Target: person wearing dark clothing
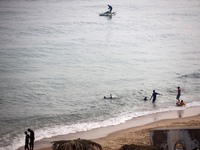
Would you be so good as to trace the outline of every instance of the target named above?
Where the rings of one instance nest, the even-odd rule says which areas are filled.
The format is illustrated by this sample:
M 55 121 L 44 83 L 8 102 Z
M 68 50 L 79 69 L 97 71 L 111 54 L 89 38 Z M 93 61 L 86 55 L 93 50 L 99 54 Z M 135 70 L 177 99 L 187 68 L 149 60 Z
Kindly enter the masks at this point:
M 30 129 L 27 130 L 30 132 L 30 150 L 33 150 L 34 146 L 34 139 L 35 141 L 34 131 Z
M 155 90 L 153 90 L 153 93 L 150 99 L 150 101 L 153 97 L 153 101 L 152 102 L 154 103 L 156 99 L 157 94 L 158 95 L 162 95 L 160 94 L 155 92 Z
M 146 97 L 142 100 L 146 101 L 147 99 L 147 97 Z
M 27 132 L 25 130 L 25 136 L 26 134 L 25 139 L 25 150 L 29 150 L 29 140 L 30 138 Z
M 111 13 L 112 10 L 112 6 L 108 5 L 108 8 Z

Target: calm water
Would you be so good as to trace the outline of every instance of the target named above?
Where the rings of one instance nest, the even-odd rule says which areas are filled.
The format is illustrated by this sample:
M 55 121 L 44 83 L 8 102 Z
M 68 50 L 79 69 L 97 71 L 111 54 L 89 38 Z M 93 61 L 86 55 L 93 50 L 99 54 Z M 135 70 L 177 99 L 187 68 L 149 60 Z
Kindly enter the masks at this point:
M 199 94 L 200 88 L 200 0 L 191 1 L 185 0 L 180 1 L 168 0 L 150 1 L 140 0 L 128 0 L 124 1 L 116 0 L 105 1 L 89 0 L 59 0 L 55 1 L 43 0 L 0 0 L 0 150 L 13 150 L 24 145 L 24 131 L 31 127 L 35 132 L 36 140 L 57 135 L 72 133 L 123 123 L 131 118 L 158 112 L 181 109 L 175 106 L 177 91 L 177 85 L 181 87 L 182 93 L 181 97 L 185 102 L 187 107 L 200 106 L 200 98 Z M 145 96 L 149 99 L 154 89 L 164 96 L 158 96 L 155 108 L 150 101 L 145 102 L 142 100 Z M 99 16 L 99 13 L 107 11 L 107 3 L 112 5 L 116 15 L 111 18 Z M 103 96 L 109 96 L 111 92 L 116 99 L 104 101 Z

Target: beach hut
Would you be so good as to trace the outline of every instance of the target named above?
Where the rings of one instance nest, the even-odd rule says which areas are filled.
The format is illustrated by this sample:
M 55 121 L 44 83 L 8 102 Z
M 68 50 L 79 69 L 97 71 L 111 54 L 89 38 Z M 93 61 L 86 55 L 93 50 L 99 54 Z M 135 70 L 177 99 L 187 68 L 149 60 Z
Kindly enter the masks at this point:
M 156 147 L 161 148 L 164 150 L 194 150 L 199 148 L 200 144 L 200 128 L 197 126 L 193 126 L 195 127 L 179 127 L 165 128 L 161 128 L 150 130 L 150 141 L 151 145 Z

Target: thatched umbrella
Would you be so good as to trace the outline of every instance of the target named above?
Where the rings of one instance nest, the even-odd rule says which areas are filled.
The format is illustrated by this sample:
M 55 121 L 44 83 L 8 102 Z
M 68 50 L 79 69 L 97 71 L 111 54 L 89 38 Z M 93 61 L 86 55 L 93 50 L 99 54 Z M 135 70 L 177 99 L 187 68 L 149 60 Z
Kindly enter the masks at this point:
M 131 144 L 132 145 L 126 145 L 122 146 L 119 150 L 160 150 L 160 149 L 150 146 L 143 146 Z
M 55 141 L 51 143 L 53 143 L 52 146 L 53 150 L 102 150 L 102 149 L 101 145 L 92 141 L 83 139 L 78 139 L 74 140 L 69 140 Z

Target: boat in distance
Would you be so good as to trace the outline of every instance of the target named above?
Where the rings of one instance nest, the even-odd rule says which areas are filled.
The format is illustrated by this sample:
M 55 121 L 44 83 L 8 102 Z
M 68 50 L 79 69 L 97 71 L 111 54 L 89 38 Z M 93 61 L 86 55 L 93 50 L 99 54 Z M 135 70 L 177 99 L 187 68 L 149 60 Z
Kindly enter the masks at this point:
M 116 14 L 115 12 L 105 11 L 107 12 L 101 13 L 100 12 L 99 16 L 112 16 Z

